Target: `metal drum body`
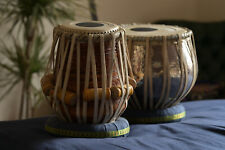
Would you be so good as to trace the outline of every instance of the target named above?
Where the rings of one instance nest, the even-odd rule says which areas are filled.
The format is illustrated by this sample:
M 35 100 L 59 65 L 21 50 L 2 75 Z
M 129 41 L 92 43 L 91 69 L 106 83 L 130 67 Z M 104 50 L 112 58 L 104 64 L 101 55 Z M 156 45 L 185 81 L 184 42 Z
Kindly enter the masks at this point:
M 150 117 L 146 121 L 150 123 L 155 122 L 157 123 L 157 119 L 152 119 L 155 117 L 159 117 L 159 122 L 163 121 L 163 119 L 168 111 L 168 109 L 180 103 L 180 102 L 188 93 L 194 85 L 197 75 L 198 70 L 196 52 L 194 44 L 193 34 L 191 30 L 184 28 L 173 26 L 149 24 L 136 24 L 132 25 L 124 25 L 126 32 L 130 57 L 134 76 L 137 82 L 137 86 L 134 93 L 131 98 L 128 108 L 132 111 L 145 111 L 150 113 Z M 180 112 L 182 113 L 172 115 L 179 115 L 174 118 L 179 119 L 185 117 L 185 112 Z M 156 111 L 158 114 L 152 116 L 151 111 L 154 115 Z

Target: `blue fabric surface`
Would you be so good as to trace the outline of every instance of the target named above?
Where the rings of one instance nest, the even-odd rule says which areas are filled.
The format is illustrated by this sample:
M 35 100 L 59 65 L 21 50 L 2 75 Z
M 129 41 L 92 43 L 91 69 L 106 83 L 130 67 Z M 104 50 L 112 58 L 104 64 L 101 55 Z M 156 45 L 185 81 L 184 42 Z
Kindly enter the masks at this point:
M 151 124 L 131 125 L 131 131 L 128 137 L 98 139 L 88 138 L 72 138 L 58 137 L 48 134 L 44 129 L 44 125 L 47 118 L 41 118 L 19 121 L 0 122 L 0 150 L 39 150 L 93 150 L 118 150 L 122 149 L 141 150 L 149 149 L 158 150 L 225 150 L 225 100 L 213 100 L 209 101 L 188 102 L 183 103 L 186 109 L 187 117 L 180 122 L 159 124 Z

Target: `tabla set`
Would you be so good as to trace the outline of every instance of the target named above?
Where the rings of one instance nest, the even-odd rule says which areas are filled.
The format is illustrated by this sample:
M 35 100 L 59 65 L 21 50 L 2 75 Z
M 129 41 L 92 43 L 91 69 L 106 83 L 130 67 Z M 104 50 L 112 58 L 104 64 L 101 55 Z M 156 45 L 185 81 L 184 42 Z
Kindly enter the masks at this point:
M 56 135 L 72 137 L 93 137 L 98 138 L 127 136 L 130 130 L 128 121 L 135 124 L 148 123 L 161 123 L 178 121 L 185 117 L 185 108 L 179 103 L 188 93 L 194 85 L 196 80 L 198 71 L 196 54 L 192 30 L 175 26 L 148 24 L 140 24 L 118 25 L 109 22 L 93 21 L 88 22 L 74 22 L 67 24 L 59 25 L 54 28 L 52 46 L 46 71 L 41 80 L 41 84 L 43 92 L 52 109 L 56 112 L 57 116 L 49 118 L 46 123 L 45 128 L 48 132 Z

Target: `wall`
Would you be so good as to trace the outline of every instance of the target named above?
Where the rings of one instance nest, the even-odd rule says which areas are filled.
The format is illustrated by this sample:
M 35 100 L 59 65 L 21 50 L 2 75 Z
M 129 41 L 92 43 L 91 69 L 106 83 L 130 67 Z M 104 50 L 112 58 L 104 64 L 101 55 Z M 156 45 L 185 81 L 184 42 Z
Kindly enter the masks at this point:
M 116 23 L 121 23 L 144 22 L 152 22 L 161 19 L 181 19 L 185 20 L 204 21 L 202 22 L 209 21 L 217 21 L 225 19 L 225 0 L 97 0 L 98 6 L 98 15 L 100 20 L 104 20 L 109 21 Z

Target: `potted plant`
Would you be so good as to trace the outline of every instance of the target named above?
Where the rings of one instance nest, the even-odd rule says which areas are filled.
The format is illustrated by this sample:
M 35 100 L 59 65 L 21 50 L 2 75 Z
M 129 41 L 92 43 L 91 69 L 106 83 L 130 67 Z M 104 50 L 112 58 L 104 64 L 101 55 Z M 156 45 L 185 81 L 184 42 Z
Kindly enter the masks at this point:
M 38 103 L 43 99 L 42 94 L 39 87 L 36 86 L 33 81 L 35 76 L 39 76 L 44 70 L 46 64 L 48 51 L 46 49 L 46 39 L 45 26 L 46 22 L 54 25 L 63 19 L 70 19 L 74 20 L 75 14 L 74 8 L 83 6 L 76 0 L 2 0 L 0 3 L 0 14 L 1 24 L 11 24 L 7 35 L 11 38 L 12 44 L 8 45 L 5 41 L 1 40 L 0 43 L 0 56 L 2 56 L 0 63 L 0 88 L 5 91 L 0 96 L 0 100 L 4 100 L 4 99 L 17 84 L 22 84 L 22 91 L 20 97 L 20 106 L 19 119 L 28 118 L 32 116 L 33 110 Z M 93 5 L 95 11 L 95 6 L 92 0 L 89 0 L 90 6 Z M 87 8 L 94 15 L 93 8 Z

